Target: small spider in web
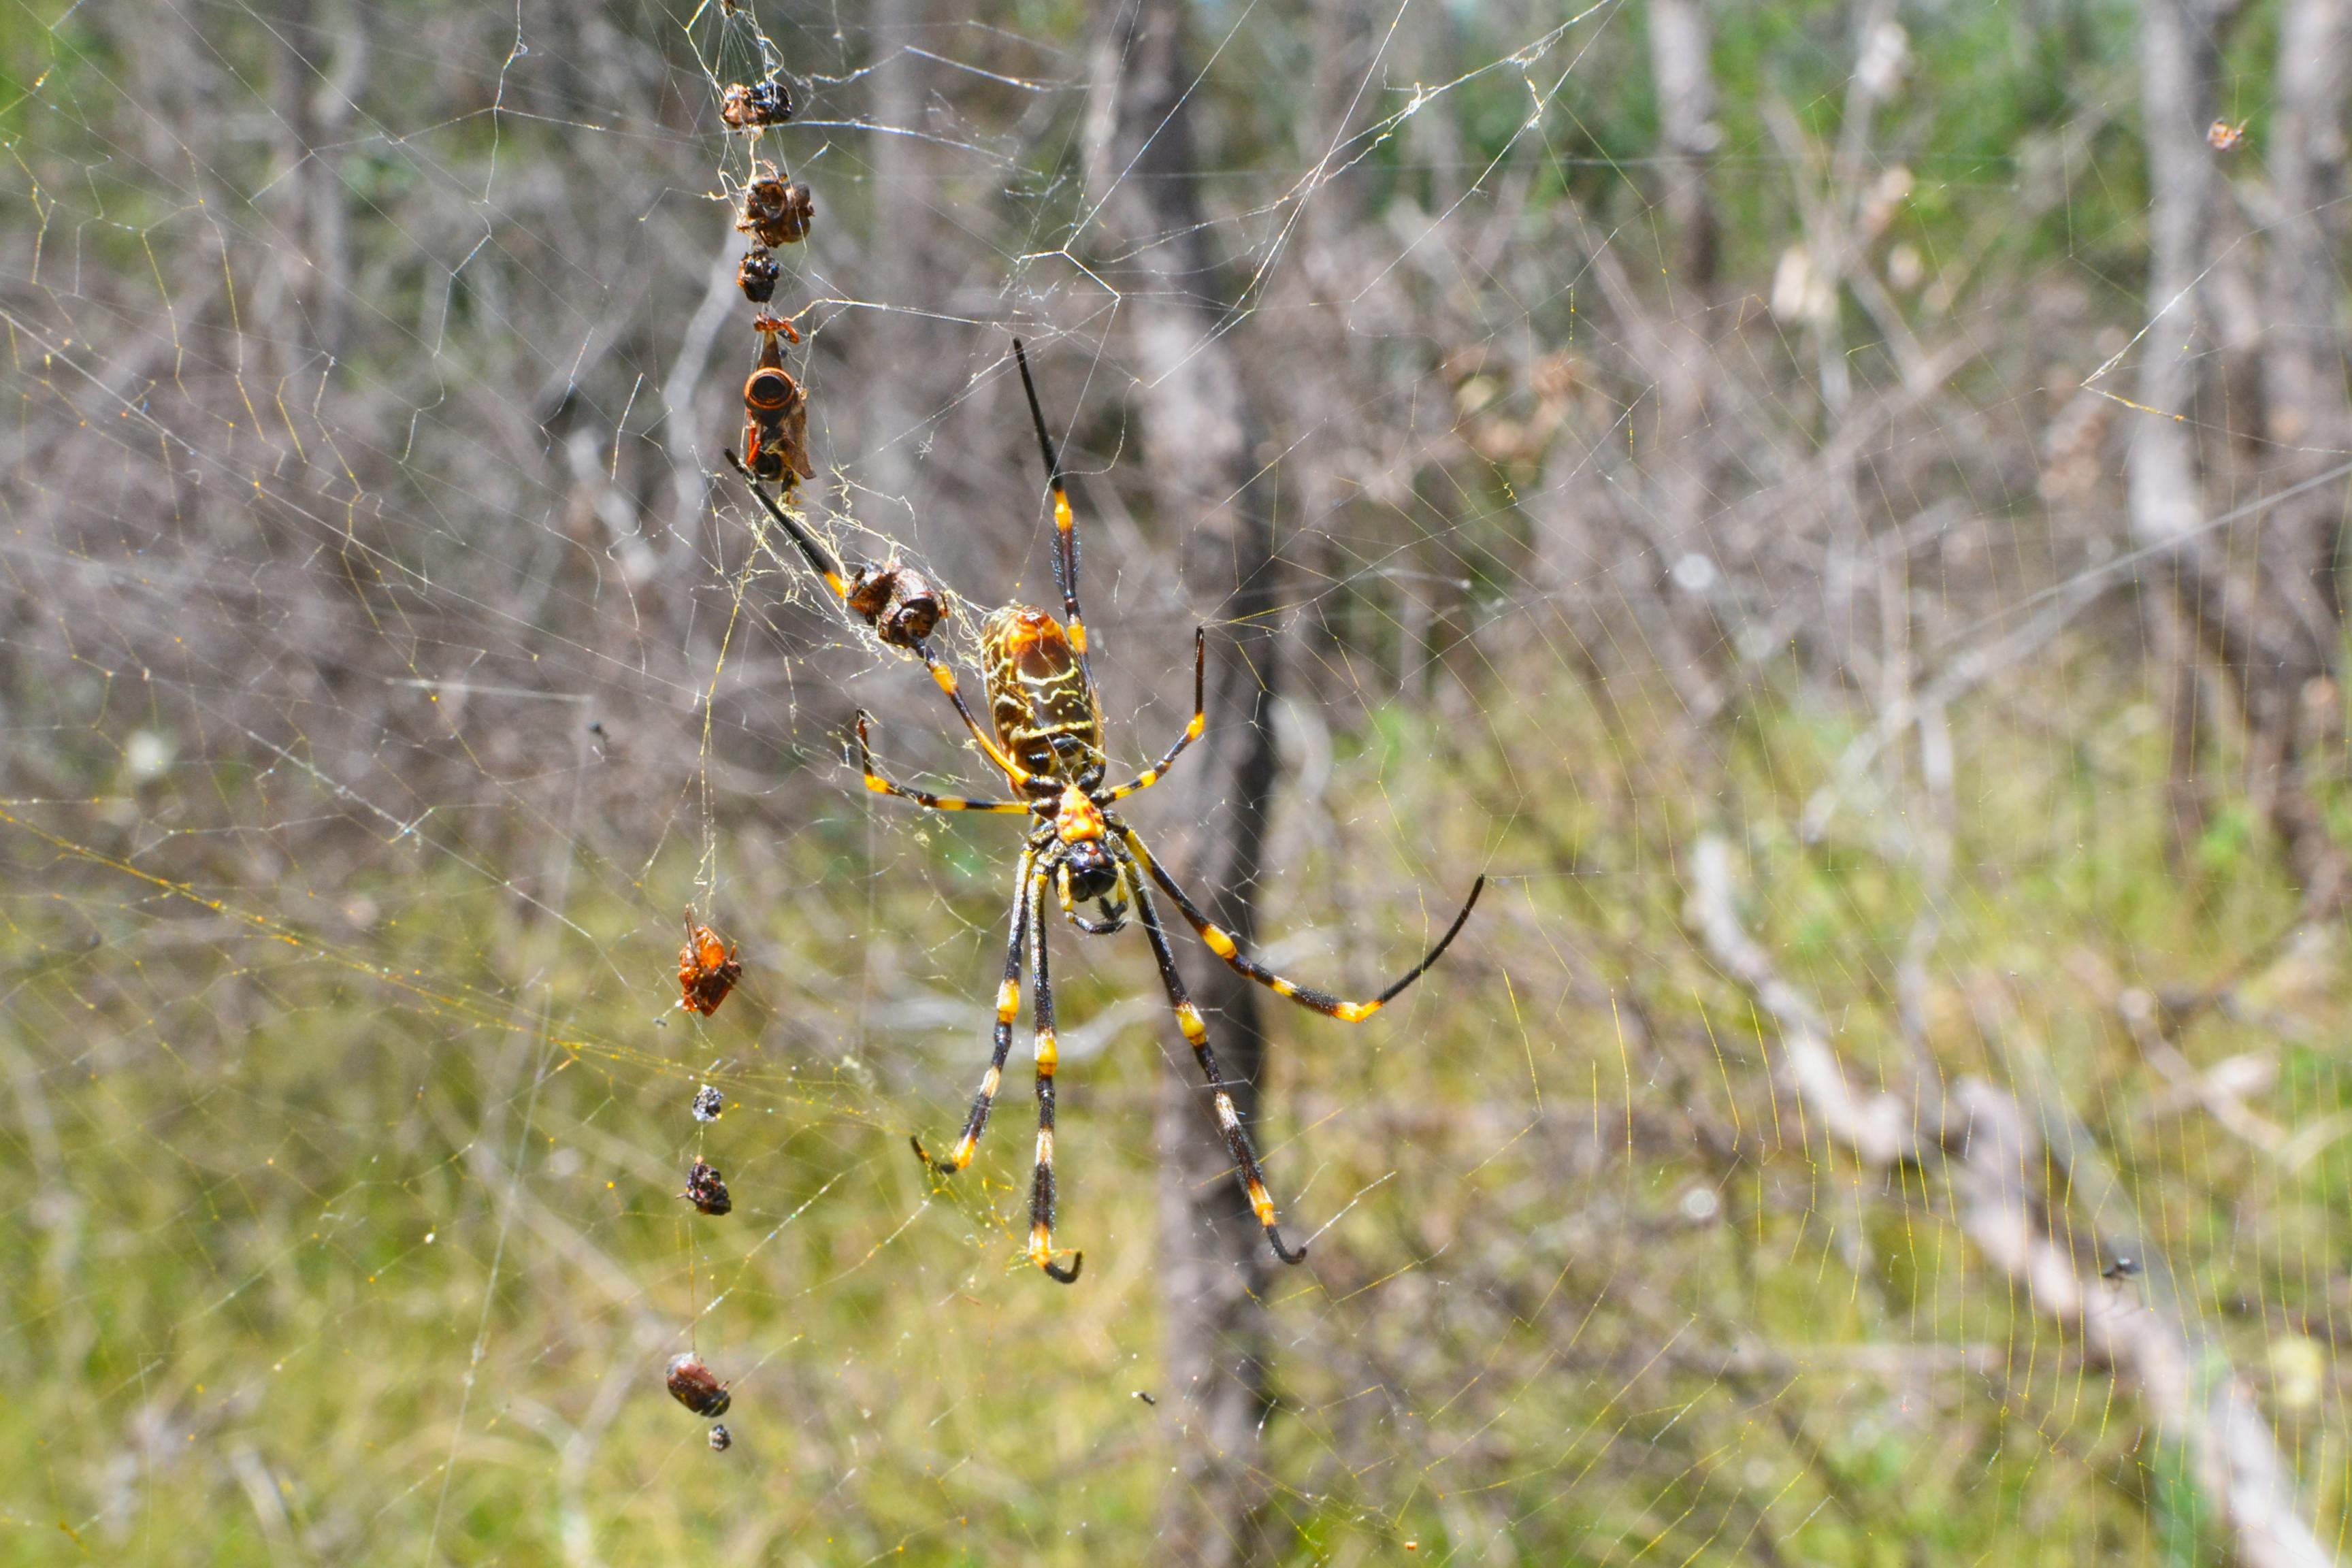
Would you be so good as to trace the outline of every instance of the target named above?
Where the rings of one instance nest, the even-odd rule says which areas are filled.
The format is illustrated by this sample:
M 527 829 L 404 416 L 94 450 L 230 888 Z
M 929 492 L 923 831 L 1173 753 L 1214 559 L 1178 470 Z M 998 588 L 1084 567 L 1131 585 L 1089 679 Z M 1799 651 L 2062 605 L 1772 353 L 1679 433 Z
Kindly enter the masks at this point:
M 2243 144 L 2248 122 L 2241 121 L 2234 125 L 2224 120 L 2217 119 L 2209 127 L 2205 137 L 2209 145 L 2216 151 L 2227 152 L 2235 151 Z
M 1059 1282 L 1076 1280 L 1084 1253 L 1062 1267 L 1055 1254 L 1055 1010 L 1047 961 L 1048 891 L 1066 919 L 1087 935 L 1110 934 L 1125 928 L 1130 905 L 1152 948 L 1166 999 L 1212 1092 L 1214 1116 L 1255 1215 L 1277 1258 L 1297 1265 L 1307 1254 L 1285 1243 L 1256 1152 L 1213 1053 L 1205 1024 L 1181 977 L 1151 889 L 1162 891 L 1213 952 L 1239 973 L 1304 1007 L 1346 1022 L 1360 1022 L 1396 997 L 1433 964 L 1460 932 L 1484 888 L 1481 876 L 1446 931 L 1414 966 L 1370 1001 L 1350 1001 L 1294 983 L 1243 952 L 1234 936 L 1213 922 L 1109 806 L 1154 785 L 1205 729 L 1205 630 L 1195 629 L 1194 711 L 1183 732 L 1156 763 L 1123 784 L 1109 785 L 1101 700 L 1091 673 L 1078 591 L 1078 541 L 1064 476 L 1020 342 L 1013 345 L 1045 468 L 1056 531 L 1055 569 L 1066 618 L 1019 604 L 992 613 L 982 630 L 986 697 L 994 731 L 983 731 L 962 696 L 956 675 L 918 635 L 898 643 L 921 659 L 981 750 L 1013 791 L 1014 799 L 977 799 L 939 795 L 899 785 L 877 773 L 869 752 L 867 714 L 856 718 L 855 751 L 867 789 L 940 811 L 1021 815 L 1034 819 L 1015 871 L 1010 931 L 997 998 L 992 1057 L 960 1136 L 947 1155 L 934 1158 L 914 1139 L 916 1154 L 942 1175 L 961 1172 L 971 1162 L 999 1090 L 1018 1014 L 1024 962 L 1029 968 L 1038 1122 L 1026 1258 Z M 765 494 L 731 451 L 727 455 L 759 501 L 834 595 L 874 622 L 828 548 Z

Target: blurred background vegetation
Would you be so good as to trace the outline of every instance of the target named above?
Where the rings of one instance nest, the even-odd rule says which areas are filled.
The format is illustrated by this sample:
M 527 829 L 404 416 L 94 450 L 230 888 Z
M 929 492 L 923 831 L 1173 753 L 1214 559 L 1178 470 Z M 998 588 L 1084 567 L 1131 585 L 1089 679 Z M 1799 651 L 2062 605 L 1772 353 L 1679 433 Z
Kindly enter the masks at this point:
M 1492 4 L 686 4 L 25 3 L 0 8 L 0 313 L 11 373 L 0 529 L 0 1562 L 289 1563 L 2329 1563 L 2351 1516 L 2347 863 L 2338 547 L 2348 475 L 2339 251 L 2350 21 L 2340 0 Z M 1193 623 L 1217 650 L 1210 741 L 1135 816 L 1286 971 L 1364 994 L 1411 962 L 1478 873 L 1489 890 L 1446 960 L 1360 1029 L 1209 994 L 1250 1076 L 1276 1195 L 1310 1261 L 1277 1270 L 1244 1226 L 1140 937 L 1061 944 L 1063 1240 L 1088 1256 L 1069 1290 L 1024 1267 L 1029 1107 L 1012 1088 L 974 1169 L 935 1182 L 905 1146 L 951 1130 L 983 1060 L 1014 831 L 868 797 L 838 750 L 859 705 L 894 773 L 980 783 L 929 682 L 759 550 L 741 491 L 715 479 L 751 357 L 718 89 L 759 70 L 765 37 L 801 108 L 761 148 L 814 189 L 817 227 L 786 259 L 818 468 L 809 515 L 851 550 L 905 549 L 959 591 L 958 657 L 987 605 L 1051 594 L 1036 459 L 1004 354 L 1021 331 L 1068 440 L 1113 746 L 1139 763 L 1182 725 Z M 675 1006 L 680 908 L 741 942 L 746 981 L 707 1023 Z M 730 1453 L 661 1393 L 662 1363 L 691 1343 L 735 1386 Z M 675 1196 L 697 1154 L 725 1170 L 736 1212 L 706 1220 Z

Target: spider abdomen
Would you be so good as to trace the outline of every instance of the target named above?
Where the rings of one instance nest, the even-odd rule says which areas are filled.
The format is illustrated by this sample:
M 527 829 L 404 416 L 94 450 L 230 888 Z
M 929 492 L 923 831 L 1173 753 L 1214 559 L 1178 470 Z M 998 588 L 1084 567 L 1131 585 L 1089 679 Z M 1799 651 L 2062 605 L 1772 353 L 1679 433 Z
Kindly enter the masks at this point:
M 999 744 L 1027 772 L 1068 782 L 1098 779 L 1106 764 L 1101 706 L 1064 626 L 1049 614 L 1030 606 L 1013 605 L 992 612 L 982 629 L 989 705 Z

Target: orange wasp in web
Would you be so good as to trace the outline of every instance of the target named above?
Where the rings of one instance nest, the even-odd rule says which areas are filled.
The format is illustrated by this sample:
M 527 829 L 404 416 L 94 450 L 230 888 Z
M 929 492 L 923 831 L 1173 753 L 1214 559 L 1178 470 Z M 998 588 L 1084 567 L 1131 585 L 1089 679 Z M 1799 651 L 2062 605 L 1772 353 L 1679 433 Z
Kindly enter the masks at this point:
M 726 943 L 709 925 L 698 925 L 689 909 L 685 917 L 687 938 L 679 957 L 678 978 L 681 989 L 680 1006 L 709 1017 L 719 1008 L 740 977 L 742 970 L 736 950 Z

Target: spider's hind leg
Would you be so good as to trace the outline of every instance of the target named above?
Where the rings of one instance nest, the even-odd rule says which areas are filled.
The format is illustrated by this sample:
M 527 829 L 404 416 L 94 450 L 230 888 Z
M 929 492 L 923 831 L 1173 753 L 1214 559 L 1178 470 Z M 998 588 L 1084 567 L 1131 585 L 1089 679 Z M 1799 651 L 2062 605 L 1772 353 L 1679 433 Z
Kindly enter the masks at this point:
M 1055 1078 L 1058 1063 L 1055 1011 L 1047 958 L 1047 916 L 1044 896 L 1046 873 L 1042 868 L 1032 874 L 1028 901 L 1031 907 L 1030 938 L 1033 947 L 1033 1019 L 1038 1125 L 1031 1208 L 1032 1227 L 1026 1257 L 1052 1279 L 1066 1284 L 1075 1282 L 1083 1263 L 1083 1252 L 1074 1253 L 1066 1269 L 1055 1262 L 1052 1236 L 1057 1196 L 1055 1165 Z
M 949 1156 L 932 1157 L 918 1138 L 909 1138 L 917 1155 L 940 1174 L 955 1174 L 970 1164 L 986 1126 L 1009 1053 L 1017 1010 L 1024 947 L 1029 934 L 1032 907 L 1042 891 L 1041 879 L 1033 872 L 1038 851 L 1032 847 L 1024 849 L 1016 874 L 1016 890 L 1002 982 L 999 988 L 991 1059 L 961 1133 Z
M 1303 1263 L 1307 1248 L 1287 1247 L 1280 1234 L 1276 1211 L 1265 1185 L 1263 1168 L 1210 1044 L 1206 1026 L 1197 1006 L 1191 1001 L 1148 886 L 1139 878 L 1133 882 L 1139 921 L 1149 936 L 1168 1000 L 1213 1095 L 1216 1121 L 1234 1162 L 1238 1179 L 1276 1256 L 1287 1265 Z M 1132 870 L 1133 859 L 1122 852 L 1122 864 Z

